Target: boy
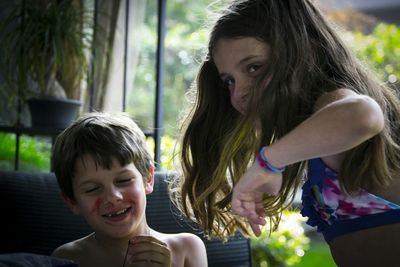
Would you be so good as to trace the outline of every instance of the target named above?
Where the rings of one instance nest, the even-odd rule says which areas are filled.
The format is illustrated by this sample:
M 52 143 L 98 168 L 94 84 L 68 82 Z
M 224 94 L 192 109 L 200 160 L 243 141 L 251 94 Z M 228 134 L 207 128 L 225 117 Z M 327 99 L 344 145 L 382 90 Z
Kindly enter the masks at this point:
M 63 198 L 74 214 L 83 215 L 94 232 L 85 237 L 63 245 L 56 249 L 52 255 L 73 260 L 82 267 L 107 266 L 207 266 L 207 259 L 205 247 L 201 239 L 190 233 L 170 234 L 164 234 L 149 228 L 145 218 L 146 195 L 152 193 L 154 180 L 154 168 L 151 156 L 147 148 L 144 134 L 132 120 L 124 114 L 89 113 L 76 121 L 58 136 L 53 149 L 53 167 L 61 189 Z

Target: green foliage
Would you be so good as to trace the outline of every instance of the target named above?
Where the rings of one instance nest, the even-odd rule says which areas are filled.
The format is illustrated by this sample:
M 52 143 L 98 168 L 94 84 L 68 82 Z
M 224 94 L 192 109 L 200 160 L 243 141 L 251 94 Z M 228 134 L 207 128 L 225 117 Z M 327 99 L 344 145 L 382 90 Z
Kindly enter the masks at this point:
M 305 219 L 297 212 L 290 212 L 288 211 L 283 214 L 281 223 L 280 224 L 278 230 L 269 234 L 269 228 L 264 228 L 260 237 L 252 237 L 251 239 L 252 259 L 254 267 L 278 267 L 291 266 L 301 261 L 301 260 L 305 253 L 305 251 L 309 249 L 309 238 L 304 234 L 304 230 L 301 224 Z
M 359 57 L 375 70 L 381 79 L 386 82 L 393 85 L 398 86 L 400 78 L 400 27 L 389 24 L 381 23 L 376 25 L 371 34 L 366 35 L 360 32 L 349 33 L 346 37 Z
M 20 168 L 18 169 L 25 171 L 43 171 L 48 172 L 50 169 L 50 162 L 51 144 L 50 142 L 37 137 L 21 136 L 20 141 L 20 148 L 19 152 Z M 0 169 L 5 170 L 13 170 L 14 168 L 15 153 L 16 141 L 16 136 L 13 134 L 4 133 L 0 133 Z
M 174 171 L 175 161 L 176 158 L 174 154 L 177 149 L 176 145 L 178 145 L 174 139 L 168 136 L 163 136 L 161 139 L 161 148 L 160 146 L 161 154 L 161 170 L 164 171 Z M 147 144 L 152 153 L 152 154 L 154 158 L 154 139 L 152 138 L 147 138 Z
M 329 246 L 323 241 L 318 241 L 314 240 L 310 242 L 310 248 L 305 254 L 301 261 L 301 262 L 298 263 L 293 265 L 292 267 L 335 267 L 337 266 L 333 260 L 333 259 L 330 252 Z
M 15 135 L 3 133 L 0 133 L 0 142 L 1 146 L 0 153 L 0 165 L 1 169 L 12 170 L 13 168 L 15 153 Z

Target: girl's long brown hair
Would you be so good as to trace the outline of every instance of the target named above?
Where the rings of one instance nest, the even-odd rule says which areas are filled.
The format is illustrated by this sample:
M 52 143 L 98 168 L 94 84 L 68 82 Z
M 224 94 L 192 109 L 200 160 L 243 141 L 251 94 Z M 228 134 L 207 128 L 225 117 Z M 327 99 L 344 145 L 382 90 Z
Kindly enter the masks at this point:
M 200 67 L 196 86 L 189 92 L 195 97 L 193 107 L 187 115 L 182 127 L 183 137 L 181 150 L 182 174 L 174 185 L 172 194 L 176 204 L 186 216 L 199 223 L 209 236 L 223 238 L 233 234 L 238 230 L 245 234 L 249 234 L 248 223 L 230 213 L 232 188 L 244 173 L 261 146 L 273 143 L 293 129 L 312 114 L 314 102 L 322 93 L 341 88 L 349 88 L 358 93 L 371 96 L 382 108 L 386 121 L 384 131 L 348 152 L 339 175 L 342 187 L 350 193 L 361 187 L 371 189 L 388 185 L 395 173 L 399 173 L 400 159 L 399 136 L 400 114 L 398 97 L 393 90 L 378 82 L 374 77 L 349 51 L 322 15 L 309 0 L 249 0 L 247 1 L 235 1 L 225 10 L 212 29 L 208 49 L 208 56 Z M 213 49 L 219 38 L 239 38 L 252 37 L 269 44 L 271 51 L 269 65 L 252 90 L 247 114 L 242 116 L 231 106 L 229 92 L 223 85 L 212 58 Z M 277 197 L 265 197 L 265 206 L 266 214 L 270 214 L 272 228 L 277 226 L 282 211 L 290 205 L 305 173 L 306 162 L 299 162 L 288 167 L 283 176 L 283 185 Z M 253 126 L 257 117 L 261 120 L 261 130 L 257 133 Z M 266 88 L 262 86 L 265 77 L 273 77 Z

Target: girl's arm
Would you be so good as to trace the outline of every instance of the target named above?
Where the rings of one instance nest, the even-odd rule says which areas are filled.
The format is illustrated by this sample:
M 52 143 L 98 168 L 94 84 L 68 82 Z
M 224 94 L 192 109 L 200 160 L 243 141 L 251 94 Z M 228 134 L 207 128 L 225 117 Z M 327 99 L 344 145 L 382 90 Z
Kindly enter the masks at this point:
M 315 105 L 315 113 L 293 130 L 265 150 L 265 156 L 272 165 L 277 166 L 286 166 L 301 161 L 321 157 L 327 159 L 332 167 L 336 169 L 340 166 L 341 154 L 346 151 L 360 144 L 381 132 L 384 126 L 384 118 L 383 113 L 379 105 L 371 98 L 367 96 L 358 94 L 348 89 L 339 89 L 332 92 L 322 95 L 317 101 Z
M 359 95 L 348 89 L 339 89 L 330 93 L 326 93 L 318 99 L 315 105 L 315 113 L 292 131 L 264 150 L 265 157 L 271 165 L 278 167 L 286 166 L 301 161 L 321 157 L 334 169 L 338 169 L 341 163 L 343 153 L 379 133 L 384 128 L 384 118 L 382 110 L 374 100 L 367 96 Z M 247 218 L 254 232 L 258 236 L 261 232 L 258 226 L 266 224 L 263 203 L 263 194 L 277 195 L 282 185 L 282 173 L 267 172 L 255 163 L 246 171 L 234 188 L 232 198 L 232 212 Z

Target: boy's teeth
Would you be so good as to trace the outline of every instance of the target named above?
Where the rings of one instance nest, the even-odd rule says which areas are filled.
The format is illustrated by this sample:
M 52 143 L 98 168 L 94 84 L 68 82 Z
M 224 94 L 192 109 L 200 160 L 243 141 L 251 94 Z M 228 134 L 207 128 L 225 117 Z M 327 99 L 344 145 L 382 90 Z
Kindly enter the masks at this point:
M 127 211 L 127 207 L 126 209 L 121 210 L 115 213 L 108 214 L 105 216 L 110 217 L 115 216 L 125 213 Z
M 122 210 L 116 213 L 118 215 L 123 213 L 126 212 L 127 209 L 123 209 L 125 210 Z

